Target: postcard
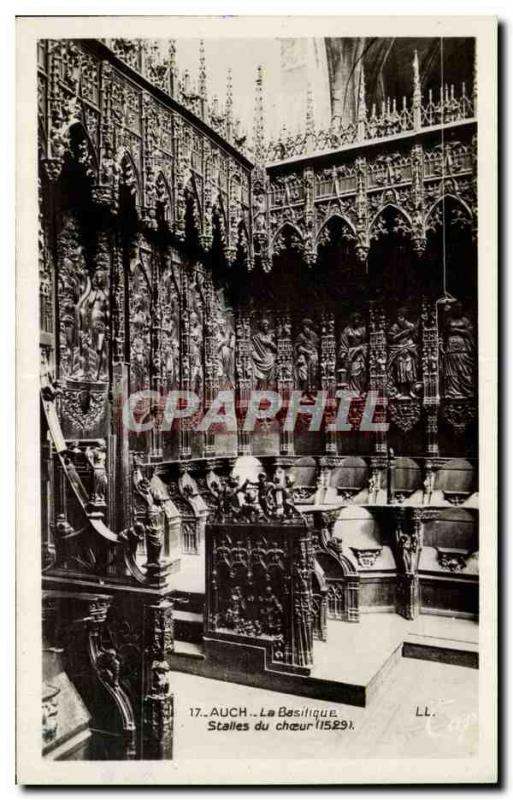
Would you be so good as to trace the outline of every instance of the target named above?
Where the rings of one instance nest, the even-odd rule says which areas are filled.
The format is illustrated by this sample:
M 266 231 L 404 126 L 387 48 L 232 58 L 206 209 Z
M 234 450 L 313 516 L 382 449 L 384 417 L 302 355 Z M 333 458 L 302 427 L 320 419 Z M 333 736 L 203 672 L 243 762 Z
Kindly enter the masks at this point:
M 294 784 L 495 783 L 497 775 L 497 25 L 493 17 L 19 17 L 17 19 L 17 780 L 24 784 Z

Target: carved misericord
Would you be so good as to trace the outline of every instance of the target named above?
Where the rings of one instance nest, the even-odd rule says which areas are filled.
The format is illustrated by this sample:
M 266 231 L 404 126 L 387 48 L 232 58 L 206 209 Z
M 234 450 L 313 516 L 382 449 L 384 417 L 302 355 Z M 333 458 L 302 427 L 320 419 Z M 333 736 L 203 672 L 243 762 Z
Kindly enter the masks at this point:
M 359 567 L 368 568 L 372 568 L 381 554 L 383 547 L 371 548 L 360 548 L 350 547 L 355 556 Z
M 462 505 L 469 497 L 471 493 L 467 491 L 456 491 L 442 490 L 443 492 L 444 499 L 448 501 L 451 505 L 456 506 Z
M 436 547 L 437 552 L 438 562 L 442 570 L 446 570 L 452 573 L 463 571 L 466 568 L 469 558 L 474 554 L 470 551 L 452 548 L 446 548 Z

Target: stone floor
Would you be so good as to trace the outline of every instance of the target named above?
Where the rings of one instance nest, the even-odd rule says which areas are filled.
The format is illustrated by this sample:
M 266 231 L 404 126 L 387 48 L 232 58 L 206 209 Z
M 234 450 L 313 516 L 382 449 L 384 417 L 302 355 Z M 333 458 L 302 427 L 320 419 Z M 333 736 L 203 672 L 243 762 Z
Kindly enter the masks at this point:
M 175 757 L 179 759 L 200 758 L 328 758 L 351 757 L 377 758 L 398 757 L 452 758 L 472 756 L 478 746 L 478 670 L 433 662 L 402 658 L 391 674 L 384 679 L 377 696 L 367 709 L 307 699 L 180 673 L 172 673 L 173 690 L 175 694 Z M 304 712 L 299 716 L 283 716 L 283 710 Z M 328 715 L 316 718 L 322 712 Z
M 373 614 L 362 614 L 358 624 L 353 624 L 335 621 L 328 621 L 328 633 L 326 642 L 316 641 L 314 645 L 314 666 L 310 675 L 314 677 L 366 685 L 379 671 L 387 659 L 404 640 L 421 641 L 425 644 L 433 643 L 443 647 L 444 642 L 451 642 L 477 646 L 479 626 L 475 621 L 430 615 L 421 615 L 414 621 L 407 620 L 396 614 Z

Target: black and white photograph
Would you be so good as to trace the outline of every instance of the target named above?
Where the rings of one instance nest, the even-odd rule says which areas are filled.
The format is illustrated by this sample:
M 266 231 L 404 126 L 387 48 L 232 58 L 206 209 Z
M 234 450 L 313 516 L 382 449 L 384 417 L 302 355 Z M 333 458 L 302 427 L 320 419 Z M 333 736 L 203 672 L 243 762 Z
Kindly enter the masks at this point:
M 36 499 L 23 509 L 18 531 L 31 564 L 29 577 L 18 559 L 22 610 L 31 604 L 30 693 L 18 693 L 18 704 L 31 707 L 18 718 L 18 737 L 30 736 L 30 746 L 20 746 L 20 772 L 40 783 L 178 782 L 180 764 L 189 764 L 188 783 L 267 782 L 260 765 L 272 763 L 273 783 L 293 783 L 308 765 L 314 783 L 332 782 L 322 763 L 338 762 L 335 782 L 466 781 L 491 779 L 495 764 L 496 558 L 493 475 L 496 266 L 494 259 L 495 21 L 491 18 L 409 18 L 409 25 L 315 18 L 302 22 L 261 17 L 223 21 L 153 18 L 123 26 L 124 17 L 74 20 L 18 19 L 18 49 L 28 53 L 23 79 L 34 91 L 18 113 L 18 132 L 27 119 L 26 165 L 18 175 L 18 248 L 18 304 L 27 297 L 18 381 L 31 363 L 30 392 L 23 392 L 33 449 L 27 480 Z M 19 621 L 21 642 L 28 642 L 28 621 Z M 254 760 L 243 778 L 236 759 Z

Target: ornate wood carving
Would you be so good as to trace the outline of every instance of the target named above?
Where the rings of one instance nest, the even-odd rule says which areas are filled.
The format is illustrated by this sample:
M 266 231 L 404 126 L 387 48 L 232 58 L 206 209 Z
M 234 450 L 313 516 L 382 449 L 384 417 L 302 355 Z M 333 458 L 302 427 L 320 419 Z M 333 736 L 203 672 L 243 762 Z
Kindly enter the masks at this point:
M 423 155 L 423 149 L 421 144 L 417 144 L 413 146 L 411 154 L 411 208 L 412 230 L 412 239 L 415 251 L 420 256 L 424 251 L 426 244 L 425 219 L 424 194 L 424 187 L 423 176 L 424 172 Z
M 420 418 L 421 408 L 419 396 L 422 387 L 421 378 L 421 364 L 419 356 L 419 329 L 418 322 L 411 321 L 411 312 L 404 308 L 399 308 L 396 318 L 390 321 L 388 333 L 387 390 L 390 398 L 389 403 L 389 413 L 391 421 L 399 428 L 405 432 L 410 431 L 416 424 Z
M 423 403 L 426 414 L 426 442 L 428 455 L 436 457 L 438 454 L 438 418 L 439 396 L 439 371 L 438 366 L 439 342 L 436 304 L 423 298 L 421 310 L 422 334 L 422 366 L 423 388 Z
M 286 404 L 291 396 L 294 385 L 294 381 L 293 368 L 294 360 L 292 340 L 292 327 L 290 315 L 286 313 L 280 313 L 277 317 L 277 349 L 276 358 L 277 388 L 282 398 L 282 402 Z M 280 429 L 280 453 L 287 455 L 293 453 L 293 433 Z M 298 345 L 296 335 L 296 354 Z M 296 369 L 298 363 L 296 355 Z
M 111 730 L 119 741 L 115 746 L 117 751 L 112 757 L 132 760 L 136 755 L 136 719 L 131 701 L 121 681 L 120 662 L 116 649 L 110 645 L 105 646 L 103 632 L 108 610 L 112 602 L 112 597 L 107 595 L 50 592 L 47 599 L 55 598 L 58 612 L 55 616 L 49 641 L 63 648 L 64 665 L 67 673 L 87 705 L 93 717 L 93 726 L 101 730 Z
M 170 674 L 168 659 L 174 649 L 173 602 L 166 597 L 144 607 L 144 682 L 143 713 L 143 759 L 171 759 L 173 752 L 173 734 L 174 698 L 171 691 Z
M 397 600 L 398 604 L 397 610 L 402 616 L 412 620 L 416 618 L 419 612 L 419 605 L 420 601 L 418 571 L 420 556 L 423 544 L 423 527 L 424 521 L 432 517 L 436 512 L 419 508 L 413 509 L 398 509 L 394 511 L 396 524 L 395 537 L 395 549 L 398 568 Z
M 341 539 L 333 536 L 333 528 L 339 513 L 339 509 L 331 511 L 314 512 L 312 540 L 315 558 L 324 572 L 327 588 L 327 610 L 328 618 L 354 622 L 359 622 L 359 577 L 352 561 L 344 553 L 344 545 Z
M 321 347 L 320 364 L 321 386 L 323 390 L 328 392 L 328 404 L 331 397 L 331 408 L 326 408 L 325 415 L 326 425 L 333 424 L 335 417 L 335 410 L 333 400 L 336 388 L 336 354 L 335 321 L 333 313 L 329 311 L 324 311 L 321 316 Z M 336 454 L 337 450 L 335 433 L 328 431 L 326 433 L 326 452 L 330 454 Z
M 423 296 L 419 319 L 408 288 L 404 312 L 391 294 L 364 305 L 372 282 L 355 260 L 366 261 L 370 240 L 398 233 L 421 280 L 425 241 L 445 223 L 448 237 L 476 226 L 476 141 L 469 142 L 474 124 L 461 104 L 422 98 L 417 84 L 413 105 L 367 109 L 363 89 L 357 120 L 350 130 L 335 125 L 321 135 L 314 130 L 309 108 L 308 157 L 293 163 L 303 146 L 302 137 L 283 136 L 279 145 L 284 164 L 264 167 L 263 128 L 258 121 L 257 164 L 253 169 L 231 146 L 238 136 L 230 105 L 208 104 L 203 88 L 197 93 L 186 78 L 174 81 L 174 68 L 140 43 L 117 41 L 111 47 L 131 67 L 175 95 L 188 114 L 106 56 L 100 61 L 88 42 L 40 42 L 38 105 L 41 127 L 41 180 L 39 249 L 43 406 L 51 432 L 44 457 L 48 507 L 44 544 L 45 574 L 62 580 L 115 581 L 121 592 L 152 596 L 169 591 L 169 504 L 172 497 L 185 556 L 200 553 L 206 515 L 213 521 L 209 560 L 209 636 L 265 646 L 274 662 L 294 671 L 310 667 L 313 635 L 326 636 L 325 611 L 333 619 L 358 620 L 358 568 L 374 569 L 382 548 L 348 548 L 331 534 L 340 501 L 374 506 L 401 502 L 393 542 L 398 567 L 397 608 L 410 619 L 418 612 L 418 566 L 422 543 L 422 514 L 406 505 L 444 501 L 459 507 L 470 493 L 434 488 L 438 441 L 460 452 L 465 448 L 451 433 L 464 434 L 476 415 L 476 325 L 468 309 Z M 331 469 L 340 465 L 334 433 L 326 433 L 324 457 L 311 452 L 304 485 L 296 486 L 293 436 L 282 431 L 277 455 L 263 458 L 260 478 L 241 484 L 229 476 L 233 463 L 201 461 L 201 441 L 184 422 L 179 432 L 178 467 L 170 436 L 164 457 L 159 429 L 136 442 L 143 449 L 139 465 L 128 450 L 136 438 L 124 427 L 121 410 L 130 388 L 187 389 L 198 393 L 206 411 L 220 388 L 234 389 L 239 417 L 246 414 L 251 388 L 276 388 L 285 399 L 294 388 L 306 394 L 347 388 L 361 396 L 351 406 L 350 421 L 357 429 L 369 390 L 379 398 L 373 421 L 394 423 L 390 441 L 406 442 L 423 414 L 427 444 L 417 462 L 424 469 L 415 489 L 394 490 L 395 458 L 384 432 L 377 432 L 373 459 L 365 448 L 364 476 L 358 487 L 331 486 Z M 142 708 L 145 758 L 171 758 L 173 713 L 167 658 L 173 647 L 172 608 L 155 598 L 138 618 L 141 630 L 120 635 L 123 619 L 101 634 L 92 656 L 97 682 L 123 706 L 120 689 Z M 333 503 L 337 511 L 320 521 L 316 510 L 313 542 L 294 505 L 299 498 L 306 507 Z M 462 571 L 469 555 L 438 547 L 440 570 Z M 447 120 L 452 113 L 451 135 L 441 148 L 422 129 Z M 55 696 L 47 685 L 45 714 L 48 740 L 55 734 Z M 250 455 L 250 434 L 238 425 L 238 454 Z M 215 434 L 207 434 L 202 455 L 213 456 L 219 446 Z M 65 207 L 77 174 L 85 193 Z M 313 557 L 334 569 L 322 585 Z M 153 482 L 153 465 L 166 460 L 158 472 L 170 486 Z M 133 634 L 133 659 L 128 667 L 123 655 Z M 444 214 L 447 199 L 456 206 L 448 226 Z M 334 421 L 336 407 L 328 402 L 324 421 Z M 148 404 L 146 419 L 159 419 L 156 407 Z M 260 275 L 246 275 L 254 255 Z M 284 276 L 268 276 L 273 260 Z M 374 138 L 395 136 L 381 149 Z M 289 285 L 303 287 L 285 296 Z M 55 362 L 58 381 L 49 376 Z M 313 150 L 327 149 L 320 160 Z
M 452 573 L 462 572 L 466 568 L 468 560 L 472 554 L 472 553 L 466 550 L 451 548 L 446 548 L 436 547 L 437 552 L 438 562 L 442 570 L 446 570 Z
M 262 644 L 267 648 L 273 663 L 291 667 L 309 667 L 312 663 L 313 629 L 312 585 L 313 555 L 310 532 L 304 523 L 293 522 L 286 525 L 278 522 L 257 525 L 240 524 L 207 525 L 207 545 L 209 585 L 207 591 L 207 629 L 210 636 Z
M 166 586 L 171 563 L 165 556 L 164 552 L 165 526 L 165 513 L 163 505 L 166 499 L 148 478 L 144 477 L 139 466 L 135 466 L 133 474 L 134 500 L 139 507 L 141 520 L 134 524 L 134 532 L 145 537 L 147 560 L 145 566 L 148 583 L 159 588 Z
M 242 418 L 246 413 L 252 381 L 253 374 L 251 356 L 251 336 L 250 317 L 247 309 L 239 309 L 236 318 L 236 340 L 235 361 L 236 377 L 238 390 L 237 405 L 237 413 Z M 241 455 L 250 453 L 249 435 L 239 424 L 238 429 L 238 451 Z
M 369 236 L 367 228 L 368 219 L 367 180 L 367 165 L 365 157 L 360 157 L 355 160 L 356 180 L 356 196 L 355 200 L 356 220 L 356 231 L 357 237 L 356 252 L 361 261 L 366 259 L 369 247 Z
M 383 404 L 383 408 L 375 413 L 375 422 L 386 422 L 387 418 L 385 399 L 387 395 L 386 387 L 387 377 L 387 346 L 385 328 L 385 316 L 383 308 L 376 304 L 371 302 L 369 316 L 370 327 L 369 342 L 369 387 Z M 387 452 L 386 437 L 383 432 L 377 432 L 375 446 L 377 453 L 385 454 Z
M 42 696 L 42 742 L 43 750 L 53 743 L 57 737 L 59 722 L 59 695 L 61 690 L 47 682 L 44 682 Z
M 382 547 L 372 548 L 360 548 L 350 547 L 355 556 L 359 567 L 368 568 L 372 568 L 382 551 Z

